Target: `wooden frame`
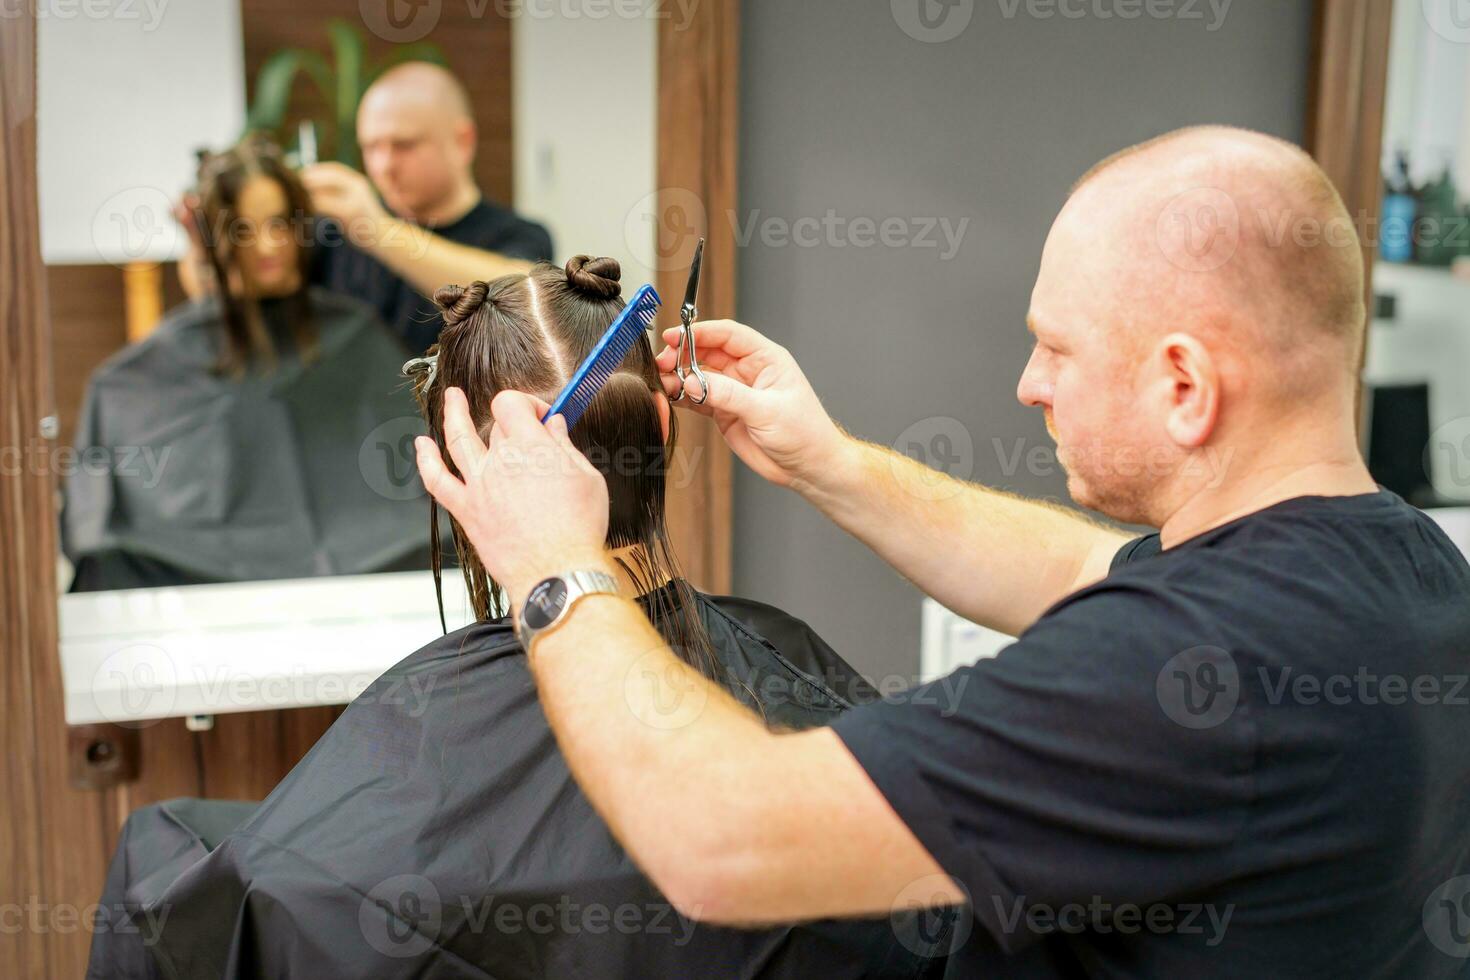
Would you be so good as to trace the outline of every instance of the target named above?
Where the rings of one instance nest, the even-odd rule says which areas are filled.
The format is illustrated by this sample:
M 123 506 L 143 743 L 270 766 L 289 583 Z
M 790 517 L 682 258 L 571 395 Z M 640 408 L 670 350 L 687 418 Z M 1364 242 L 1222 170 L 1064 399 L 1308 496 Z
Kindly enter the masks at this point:
M 39 253 L 36 171 L 36 27 L 33 7 L 24 3 L 0 24 L 0 280 L 0 510 L 0 540 L 6 543 L 0 567 L 0 675 L 3 679 L 0 744 L 6 764 L 0 782 L 8 806 L 0 850 L 0 903 L 38 910 L 45 929 L 25 929 L 0 941 L 0 976 L 72 978 L 84 974 L 91 935 L 82 916 L 99 895 L 120 822 L 134 806 L 178 793 L 246 797 L 262 795 L 312 743 L 326 720 L 313 709 L 232 716 L 233 735 L 211 732 L 191 740 L 180 725 L 160 724 L 136 732 L 67 730 L 57 649 L 56 516 L 52 475 L 23 461 L 49 458 L 51 345 L 44 272 Z M 735 210 L 738 0 L 710 0 L 694 7 L 690 22 L 662 21 L 659 30 L 658 162 L 661 210 L 682 193 L 696 195 L 708 216 L 724 216 Z M 729 591 L 731 459 L 714 427 L 686 415 L 681 439 L 684 453 L 697 453 L 698 472 L 690 486 L 677 487 L 671 501 L 673 534 L 691 580 L 710 590 Z M 734 315 L 734 229 L 722 219 L 701 226 L 710 241 L 700 303 L 707 317 Z M 124 755 L 108 772 L 68 771 L 78 752 L 99 740 L 112 740 Z M 140 743 L 148 774 L 147 787 L 75 788 L 86 783 L 105 786 L 128 773 L 130 744 Z M 669 295 L 681 295 L 684 270 L 671 268 L 660 273 L 659 287 Z M 225 763 L 206 773 L 200 753 L 215 752 Z
M 7 810 L 0 854 L 0 903 L 27 906 L 36 902 L 85 904 L 87 887 L 95 892 L 99 877 L 83 883 L 77 878 L 103 866 L 95 808 L 67 789 L 65 729 L 62 712 L 54 563 L 56 542 L 52 480 L 44 463 L 50 398 L 45 381 L 50 377 L 49 327 L 39 246 L 36 159 L 36 39 L 33 6 L 25 5 L 0 21 L 0 272 L 0 460 L 0 539 L 6 543 L 0 566 L 0 665 L 4 703 L 0 710 L 0 757 L 7 760 L 2 777 Z M 27 928 L 0 941 L 0 975 L 20 977 L 77 976 L 84 971 L 84 955 L 73 938 Z
M 659 229 L 676 228 L 677 239 L 660 247 L 660 255 L 691 255 L 695 236 L 708 238 L 701 276 L 700 314 L 704 320 L 735 317 L 735 224 L 726 218 L 735 211 L 738 113 L 738 0 L 715 0 L 693 6 L 687 25 L 668 17 L 659 23 L 658 133 Z M 681 465 L 671 467 L 671 474 L 695 473 L 690 486 L 673 486 L 669 506 L 671 536 L 688 578 L 705 591 L 723 594 L 731 591 L 732 459 L 723 439 L 710 421 L 685 412 L 679 420 Z M 688 263 L 671 262 L 659 272 L 657 287 L 669 307 L 683 295 Z
M 1350 214 L 1359 221 L 1360 233 L 1376 228 L 1382 199 L 1381 152 L 1385 109 L 1393 0 L 1317 0 L 1314 17 L 1311 85 L 1307 109 L 1306 146 L 1336 185 Z M 1372 275 L 1376 244 L 1364 234 L 1366 308 L 1370 319 L 1374 308 Z M 1366 342 L 1358 364 L 1360 373 L 1366 354 Z

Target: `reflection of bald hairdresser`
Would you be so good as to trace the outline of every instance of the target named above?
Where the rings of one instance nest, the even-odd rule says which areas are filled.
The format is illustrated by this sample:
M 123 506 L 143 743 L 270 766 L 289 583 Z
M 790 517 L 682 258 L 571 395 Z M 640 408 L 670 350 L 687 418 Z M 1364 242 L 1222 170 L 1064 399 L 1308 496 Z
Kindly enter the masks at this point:
M 505 274 L 528 271 L 532 262 L 552 258 L 552 242 L 546 229 L 484 199 L 471 174 L 477 138 L 469 97 L 462 86 L 445 68 L 413 61 L 386 72 L 364 94 L 355 124 L 368 178 L 339 163 L 324 163 L 306 168 L 302 175 L 317 214 L 335 220 L 318 231 L 313 283 L 368 301 L 409 350 L 420 353 L 434 341 L 441 323 L 428 296 L 445 283 L 492 279 Z M 196 267 L 184 262 L 180 275 L 189 294 L 197 294 Z

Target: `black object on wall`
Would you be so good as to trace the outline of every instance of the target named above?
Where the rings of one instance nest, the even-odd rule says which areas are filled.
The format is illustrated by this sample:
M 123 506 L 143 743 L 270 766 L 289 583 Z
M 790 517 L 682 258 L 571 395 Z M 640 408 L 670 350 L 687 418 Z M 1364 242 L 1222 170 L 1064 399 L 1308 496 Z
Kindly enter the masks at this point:
M 1368 392 L 1368 443 L 1367 460 L 1371 475 L 1378 483 L 1417 507 L 1431 507 L 1444 504 L 1433 487 L 1427 463 L 1426 449 L 1430 440 L 1429 384 L 1425 383 L 1373 385 Z

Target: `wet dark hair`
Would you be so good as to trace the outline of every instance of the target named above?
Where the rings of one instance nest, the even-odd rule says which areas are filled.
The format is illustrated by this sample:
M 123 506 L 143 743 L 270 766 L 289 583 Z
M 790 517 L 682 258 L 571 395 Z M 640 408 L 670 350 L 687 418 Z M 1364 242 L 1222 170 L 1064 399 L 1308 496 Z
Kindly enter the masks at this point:
M 311 227 L 310 197 L 298 177 L 286 163 L 278 147 L 267 138 L 254 133 L 220 154 L 200 150 L 196 190 L 199 204 L 193 215 L 224 318 L 224 337 L 215 371 L 237 376 L 256 361 L 274 366 L 278 354 L 262 317 L 258 300 L 231 294 L 230 277 L 239 226 L 238 203 L 244 187 L 253 178 L 262 176 L 274 180 L 286 195 L 289 211 L 288 220 L 297 228 Z M 285 299 L 285 312 L 291 336 L 303 360 L 310 361 L 316 356 L 317 338 L 306 284 L 308 280 L 312 259 L 312 236 L 297 236 L 298 262 L 302 288 Z
M 432 436 L 451 471 L 458 472 L 448 453 L 442 425 L 443 393 L 450 385 L 464 390 L 477 427 L 485 437 L 491 428 L 490 405 L 496 393 L 510 388 L 553 399 L 623 308 L 618 261 L 577 255 L 562 268 L 541 262 L 528 273 L 440 288 L 434 295 L 445 325 L 429 354 L 435 369 L 419 371 L 413 387 Z M 671 414 L 665 443 L 655 395 L 664 392 L 648 335 L 639 339 L 571 431 L 571 440 L 606 477 L 610 500 L 608 548 L 638 545 L 633 562 L 620 563 L 649 600 L 649 618 L 683 659 L 710 677 L 721 680 L 708 635 L 670 545 L 665 511 L 667 462 L 676 444 L 676 426 Z M 459 524 L 450 517 L 455 547 L 477 620 L 502 618 L 509 609 L 502 589 L 491 580 Z M 437 586 L 442 586 L 437 504 L 431 507 L 431 560 Z M 664 576 L 672 583 L 667 589 L 653 589 Z

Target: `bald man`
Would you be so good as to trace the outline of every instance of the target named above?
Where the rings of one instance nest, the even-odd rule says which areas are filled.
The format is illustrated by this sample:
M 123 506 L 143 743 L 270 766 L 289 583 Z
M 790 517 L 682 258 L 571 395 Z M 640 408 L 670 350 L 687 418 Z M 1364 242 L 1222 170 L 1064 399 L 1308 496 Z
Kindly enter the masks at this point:
M 1213 128 L 1178 132 L 1105 161 L 1075 188 L 1047 238 L 1028 318 L 1036 346 L 1017 388 L 1020 401 L 1044 411 L 1077 503 L 1160 531 L 1134 540 L 1067 510 L 950 480 L 886 449 L 849 438 L 827 415 L 790 353 L 749 327 L 723 320 L 697 326 L 712 415 L 736 455 L 767 479 L 797 491 L 946 606 L 1020 638 L 1000 655 L 802 734 L 774 733 L 676 657 L 628 597 L 566 586 L 613 569 L 603 548 L 608 502 L 602 478 L 572 447 L 558 417 L 541 426 L 536 398 L 508 391 L 495 399 L 488 451 L 452 389 L 444 413 L 457 474 L 421 439 L 418 465 L 430 490 L 459 520 L 512 600 L 542 702 L 575 777 L 622 843 L 679 910 L 700 920 L 734 924 L 931 909 L 894 927 L 948 938 L 947 975 L 1013 977 L 1462 977 L 1470 946 L 1470 567 L 1431 520 L 1373 482 L 1356 447 L 1353 406 L 1364 326 L 1362 251 L 1348 215 L 1325 175 L 1299 148 L 1255 133 Z
M 492 278 L 528 269 L 532 262 L 552 258 L 552 243 L 546 229 L 484 199 L 471 174 L 478 137 L 469 99 L 462 85 L 445 68 L 429 63 L 409 62 L 388 70 L 370 86 L 359 104 L 356 126 L 367 178 L 342 164 L 326 163 L 307 168 L 302 176 L 317 212 L 337 223 L 319 233 L 321 263 L 316 277 L 323 286 L 367 300 L 412 352 L 421 352 L 435 341 L 440 320 L 426 297 L 443 284 Z

